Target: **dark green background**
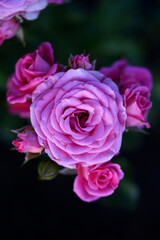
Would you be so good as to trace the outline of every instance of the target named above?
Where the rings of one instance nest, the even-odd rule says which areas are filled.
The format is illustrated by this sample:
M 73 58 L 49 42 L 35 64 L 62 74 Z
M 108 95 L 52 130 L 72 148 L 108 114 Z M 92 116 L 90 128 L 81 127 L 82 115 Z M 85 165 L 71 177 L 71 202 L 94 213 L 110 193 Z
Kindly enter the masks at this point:
M 0 169 L 1 211 L 1 217 L 3 221 L 1 234 L 5 234 L 7 240 L 14 237 L 22 239 L 50 239 L 63 239 L 67 238 L 82 239 L 90 239 L 94 236 L 98 239 L 145 239 L 151 235 L 153 240 L 159 230 L 159 222 L 157 218 L 159 214 L 160 190 L 159 186 L 160 180 L 159 143 L 160 129 L 159 125 L 160 119 L 160 44 L 160 2 L 145 0 L 98 0 L 90 1 L 74 0 L 69 3 L 57 6 L 51 5 L 42 11 L 38 19 L 34 21 L 24 21 L 22 25 L 25 34 L 26 48 L 16 37 L 6 41 L 0 48 L 0 131 L 1 165 Z M 97 59 L 97 69 L 102 66 L 108 66 L 121 57 L 126 57 L 130 64 L 148 67 L 153 74 L 154 84 L 152 95 L 153 106 L 149 114 L 149 121 L 152 128 L 148 130 L 149 136 L 136 132 L 124 133 L 121 155 L 114 160 L 120 163 L 125 173 L 125 177 L 120 186 L 113 196 L 102 199 L 94 203 L 89 204 L 81 202 L 72 192 L 73 176 L 59 176 L 51 182 L 38 182 L 37 177 L 37 169 L 38 159 L 32 161 L 20 169 L 24 155 L 8 150 L 12 147 L 11 142 L 16 136 L 7 129 L 14 129 L 19 128 L 26 124 L 26 120 L 21 119 L 8 113 L 5 99 L 7 78 L 13 72 L 16 61 L 26 53 L 34 51 L 43 41 L 51 41 L 54 51 L 55 60 L 65 65 L 71 53 L 75 55 L 84 52 L 89 53 L 91 60 Z

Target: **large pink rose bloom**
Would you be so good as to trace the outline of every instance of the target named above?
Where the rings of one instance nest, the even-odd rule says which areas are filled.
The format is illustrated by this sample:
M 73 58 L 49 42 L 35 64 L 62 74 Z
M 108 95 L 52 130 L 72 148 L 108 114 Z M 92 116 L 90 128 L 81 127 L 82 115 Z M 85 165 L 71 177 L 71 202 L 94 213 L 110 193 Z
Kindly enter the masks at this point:
M 19 27 L 19 23 L 14 20 L 15 19 L 9 19 L 11 20 L 0 21 L 0 45 L 5 41 L 3 40 L 8 39 L 13 37 L 16 33 Z
M 116 85 L 113 81 L 97 71 L 89 71 L 82 69 L 75 70 L 71 69 L 65 73 L 61 72 L 49 77 L 47 81 L 39 85 L 33 93 L 33 102 L 31 106 L 31 121 L 34 129 L 39 137 L 39 141 L 40 145 L 44 146 L 46 153 L 55 161 L 59 164 L 71 168 L 76 168 L 76 163 L 82 163 L 83 166 L 88 166 L 109 161 L 113 156 L 119 152 L 121 146 L 122 134 L 124 130 L 126 114 L 122 98 Z
M 15 72 L 10 78 L 8 82 L 7 88 L 8 88 L 7 96 L 7 100 L 10 104 L 15 105 L 10 107 L 11 111 L 11 112 L 16 113 L 23 117 L 29 116 L 29 110 L 31 102 L 32 97 L 32 93 L 37 86 L 43 81 L 43 78 L 58 71 L 59 66 L 54 61 L 53 50 L 51 44 L 47 42 L 45 42 L 34 52 L 26 55 L 22 58 L 20 58 L 16 64 L 15 68 Z M 25 109 L 25 112 L 22 110 Z M 28 111 L 27 109 L 28 106 Z
M 40 11 L 46 7 L 48 3 L 47 0 L 1 0 L 0 3 L 0 20 L 7 20 L 15 16 L 20 15 L 28 20 L 33 20 L 37 18 L 39 14 Z
M 150 126 L 148 122 L 147 123 L 147 118 L 148 110 L 151 108 L 152 104 L 150 101 L 150 94 L 152 87 L 153 83 L 152 82 L 152 76 L 149 70 L 145 68 L 141 67 L 135 67 L 127 66 L 121 74 L 120 80 L 121 88 L 121 92 L 123 95 L 124 100 L 124 104 L 126 108 L 127 118 L 126 125 L 129 127 L 141 127 L 139 128 L 146 126 L 148 129 Z
M 86 167 L 78 166 L 78 176 L 75 178 L 73 191 L 75 192 L 80 199 L 87 202 L 91 202 L 96 200 L 100 198 L 101 197 L 105 197 L 111 195 L 118 186 L 119 182 L 124 176 L 123 172 L 118 164 L 108 162 L 101 165 L 95 165 L 90 167 Z

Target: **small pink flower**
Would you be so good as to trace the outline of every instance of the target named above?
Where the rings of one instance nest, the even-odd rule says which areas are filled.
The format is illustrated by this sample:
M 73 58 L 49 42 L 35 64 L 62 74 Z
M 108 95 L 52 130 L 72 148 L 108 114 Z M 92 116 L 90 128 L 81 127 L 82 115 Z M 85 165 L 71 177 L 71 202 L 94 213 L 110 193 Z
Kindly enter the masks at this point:
M 122 99 L 117 86 L 112 80 L 107 78 L 102 74 L 97 71 L 88 71 L 81 68 L 75 70 L 71 69 L 66 72 L 61 72 L 49 77 L 48 80 L 38 86 L 33 94 L 33 102 L 31 106 L 31 119 L 32 125 L 36 132 L 40 143 L 44 147 L 47 154 L 55 161 L 59 164 L 71 168 L 76 168 L 76 163 L 82 163 L 83 166 L 88 166 L 109 161 L 109 160 L 120 151 L 122 136 L 125 126 L 126 114 Z
M 149 123 L 146 120 L 148 111 L 152 106 L 152 104 L 149 99 L 150 97 L 150 93 L 149 89 L 145 86 L 137 86 L 137 87 L 133 85 L 132 87 L 126 89 L 124 93 L 124 104 L 126 108 L 127 117 L 126 124 L 128 127 L 132 127 L 136 126 L 137 127 L 141 127 L 145 126 L 148 128 L 150 127 Z
M 0 20 L 6 20 L 10 19 L 15 16 L 19 15 L 27 19 L 28 20 L 32 20 L 37 18 L 41 10 L 45 8 L 46 7 L 48 3 L 47 0 L 2 0 L 4 1 L 0 1 Z
M 150 127 L 149 123 L 146 121 L 147 117 L 148 111 L 151 108 L 152 104 L 149 99 L 150 99 L 150 92 L 152 88 L 152 76 L 149 70 L 145 68 L 139 67 L 135 67 L 127 66 L 121 74 L 120 80 L 121 88 L 121 92 L 123 95 L 124 100 L 124 104 L 126 108 L 127 118 L 126 125 L 129 127 L 141 127 L 145 126 L 148 128 Z
M 77 166 L 78 174 L 76 178 L 75 178 L 73 191 L 75 192 L 80 199 L 87 202 L 91 202 L 96 200 L 100 198 L 101 197 L 105 197 L 111 195 L 118 186 L 119 182 L 124 176 L 123 172 L 118 164 L 108 162 L 101 165 L 96 165 L 89 167 L 83 167 L 80 165 Z
M 88 70 L 94 70 L 94 68 L 93 64 L 90 63 L 89 59 L 89 55 L 86 56 L 83 54 L 79 55 L 77 55 L 73 57 L 70 57 L 70 60 L 71 68 L 74 69 L 82 68 Z
M 17 152 L 18 151 L 24 153 L 30 152 L 31 153 L 40 153 L 42 151 L 43 147 L 41 146 L 40 145 L 38 141 L 37 135 L 33 129 L 32 126 L 26 126 L 23 130 L 18 133 L 18 138 L 11 143 L 16 147 Z
M 17 104 L 15 105 L 10 108 L 15 110 L 13 111 L 21 116 L 22 116 L 21 112 L 19 107 L 17 107 L 17 112 L 16 110 L 16 106 L 20 106 L 21 104 L 21 108 L 22 110 L 24 104 L 24 106 L 25 110 L 27 105 L 28 107 L 28 117 L 29 115 L 29 110 L 31 102 L 32 97 L 32 93 L 35 89 L 47 76 L 55 74 L 57 71 L 62 70 L 62 67 L 55 63 L 54 61 L 53 50 L 50 43 L 46 42 L 45 42 L 34 52 L 26 55 L 22 58 L 20 58 L 16 64 L 15 68 L 15 72 L 10 78 L 8 82 L 7 88 L 8 88 L 7 96 L 7 100 L 11 105 Z
M 113 63 L 111 67 L 102 67 L 99 71 L 105 75 L 107 77 L 112 79 L 112 81 L 114 81 L 117 85 L 119 82 L 121 73 L 125 68 L 128 64 L 126 60 L 127 59 L 123 59 L 119 60 Z
M 1 46 L 5 39 L 7 39 L 12 38 L 16 33 L 19 27 L 19 23 L 14 20 L 15 19 L 9 19 L 11 20 L 0 21 L 0 44 Z

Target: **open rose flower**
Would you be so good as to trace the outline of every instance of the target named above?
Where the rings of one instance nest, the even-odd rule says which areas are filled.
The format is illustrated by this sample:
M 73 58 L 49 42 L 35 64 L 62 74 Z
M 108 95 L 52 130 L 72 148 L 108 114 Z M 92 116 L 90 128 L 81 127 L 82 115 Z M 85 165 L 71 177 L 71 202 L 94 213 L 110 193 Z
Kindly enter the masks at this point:
M 149 70 L 145 68 L 127 66 L 124 70 L 121 75 L 120 84 L 121 82 L 121 91 L 123 95 L 124 100 L 124 104 L 126 108 L 127 118 L 126 125 L 129 127 L 141 127 L 145 126 L 148 128 L 150 127 L 149 123 L 146 121 L 147 117 L 148 111 L 151 108 L 152 104 L 150 101 L 150 92 L 152 88 L 152 76 Z
M 54 62 L 53 50 L 51 44 L 47 42 L 45 42 L 34 52 L 26 55 L 22 58 L 20 58 L 16 64 L 15 68 L 15 72 L 10 78 L 7 85 L 8 90 L 7 95 L 7 100 L 10 104 L 15 105 L 10 107 L 12 113 L 14 113 L 18 114 L 23 117 L 24 116 L 23 111 L 23 107 L 27 110 L 25 115 L 29 117 L 29 110 L 31 102 L 32 97 L 32 93 L 37 86 L 49 75 L 54 74 L 58 71 L 64 69 Z M 28 109 L 26 109 L 27 107 L 28 105 Z M 17 111 L 16 109 L 17 106 Z
M 18 138 L 11 143 L 16 147 L 17 152 L 18 151 L 24 153 L 30 152 L 31 153 L 40 153 L 43 149 L 42 145 L 41 147 L 38 141 L 37 135 L 33 129 L 32 126 L 26 126 L 26 127 L 19 131 L 18 135 L 17 133 Z
M 33 102 L 31 106 L 31 120 L 33 127 L 37 133 L 40 145 L 44 147 L 47 154 L 55 161 L 59 164 L 71 168 L 76 168 L 76 163 L 82 163 L 83 166 L 88 166 L 109 161 L 113 156 L 119 152 L 121 146 L 122 134 L 124 130 L 126 117 L 126 112 L 124 107 L 122 98 L 116 85 L 113 81 L 97 71 L 87 71 L 83 69 L 79 69 L 75 70 L 71 69 L 65 73 L 61 72 L 49 77 L 48 80 L 38 86 L 33 94 Z
M 41 10 L 45 8 L 46 7 L 48 3 L 47 0 L 18 0 L 20 1 L 14 0 L 3 0 L 1 1 L 0 2 L 0 20 L 6 20 L 10 19 L 15 16 L 19 15 L 27 19 L 28 20 L 33 20 L 37 18 Z
M 75 69 L 82 68 L 83 68 L 87 70 L 94 70 L 94 61 L 92 65 L 89 60 L 89 55 L 86 56 L 83 54 L 80 55 L 75 55 L 74 57 L 72 56 L 71 55 L 70 60 L 71 68 Z
M 120 60 L 119 60 L 113 63 L 112 66 L 108 67 L 104 67 L 100 68 L 100 70 L 99 71 L 105 75 L 105 76 L 110 78 L 117 84 L 118 84 L 120 79 L 121 73 L 123 70 L 128 64 L 129 63 L 125 60 L 127 59 L 122 59 Z
M 5 41 L 3 40 L 8 39 L 13 37 L 16 33 L 19 27 L 19 23 L 13 19 L 9 19 L 11 20 L 0 21 L 0 45 Z
M 118 186 L 119 182 L 124 176 L 123 172 L 118 164 L 108 162 L 101 165 L 96 165 L 89 167 L 82 167 L 80 164 L 78 167 L 78 176 L 75 178 L 73 191 L 75 192 L 80 199 L 87 202 L 91 202 L 96 200 L 100 198 L 101 197 L 105 197 L 111 195 Z

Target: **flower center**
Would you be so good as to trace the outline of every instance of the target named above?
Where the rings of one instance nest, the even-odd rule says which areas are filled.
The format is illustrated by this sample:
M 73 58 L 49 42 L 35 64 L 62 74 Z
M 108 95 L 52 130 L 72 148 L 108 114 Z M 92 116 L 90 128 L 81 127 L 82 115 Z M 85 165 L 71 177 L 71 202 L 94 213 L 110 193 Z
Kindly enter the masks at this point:
M 81 128 L 85 128 L 86 126 L 86 122 L 88 118 L 89 115 L 87 111 L 83 111 L 85 112 L 75 112 L 74 115 Z

